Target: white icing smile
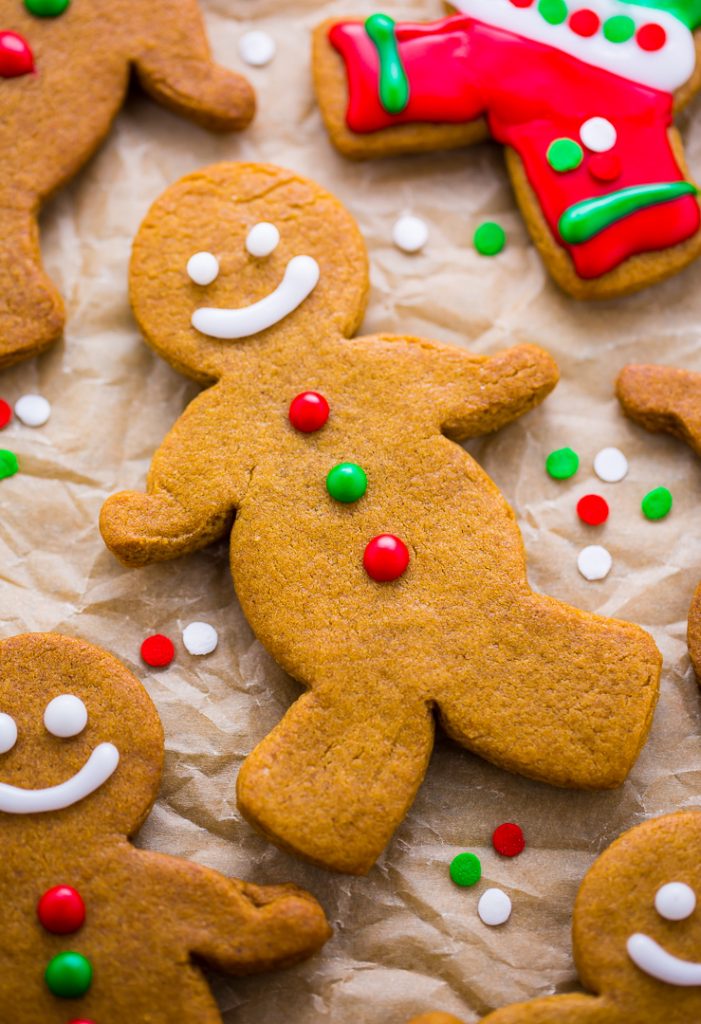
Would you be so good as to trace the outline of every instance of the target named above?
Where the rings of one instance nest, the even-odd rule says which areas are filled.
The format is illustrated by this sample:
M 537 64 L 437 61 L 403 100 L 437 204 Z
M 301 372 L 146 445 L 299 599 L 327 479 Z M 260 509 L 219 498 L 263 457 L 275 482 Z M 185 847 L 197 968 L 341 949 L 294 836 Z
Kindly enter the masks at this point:
M 671 985 L 688 987 L 701 985 L 701 963 L 685 961 L 669 953 L 654 940 L 648 936 L 641 933 L 631 935 L 627 942 L 628 954 L 637 967 L 653 978 Z
M 99 788 L 110 778 L 117 768 L 120 756 L 116 747 L 110 743 L 101 743 L 92 752 L 88 760 L 76 774 L 64 782 L 49 788 L 39 789 L 25 789 L 0 782 L 0 811 L 13 814 L 25 814 L 49 812 L 67 808 L 87 797 Z

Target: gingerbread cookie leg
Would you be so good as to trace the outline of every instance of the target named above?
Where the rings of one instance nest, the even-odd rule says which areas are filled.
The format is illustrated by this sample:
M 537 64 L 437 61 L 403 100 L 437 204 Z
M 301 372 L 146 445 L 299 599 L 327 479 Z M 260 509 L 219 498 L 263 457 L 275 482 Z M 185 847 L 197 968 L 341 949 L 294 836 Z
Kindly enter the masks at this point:
M 616 394 L 626 415 L 649 431 L 670 433 L 688 443 L 697 454 L 701 454 L 701 374 L 671 367 L 648 365 L 629 365 L 622 370 L 616 382 Z

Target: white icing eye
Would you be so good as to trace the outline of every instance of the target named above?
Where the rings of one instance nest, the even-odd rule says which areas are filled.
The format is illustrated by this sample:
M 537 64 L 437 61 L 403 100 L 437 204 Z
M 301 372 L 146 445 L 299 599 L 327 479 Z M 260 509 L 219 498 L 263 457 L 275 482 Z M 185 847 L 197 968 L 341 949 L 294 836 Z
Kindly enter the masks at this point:
M 250 255 L 260 258 L 269 256 L 275 249 L 279 243 L 280 239 L 280 233 L 276 226 L 268 222 L 260 222 L 253 227 L 248 233 L 245 244 L 246 248 Z
M 609 121 L 602 117 L 594 117 L 585 121 L 580 127 L 580 138 L 584 145 L 590 150 L 597 153 L 607 152 L 613 148 L 617 141 L 617 132 L 615 126 Z
M 215 281 L 219 273 L 219 263 L 216 257 L 211 253 L 202 251 L 195 254 L 190 258 L 187 264 L 187 273 L 191 280 L 196 284 L 202 286 L 206 286 Z
M 685 920 L 694 912 L 696 905 L 696 896 L 694 890 L 684 883 L 672 882 L 661 887 L 655 897 L 655 907 L 660 916 L 670 921 L 678 921 Z
M 0 754 L 10 751 L 15 745 L 17 738 L 17 727 L 13 718 L 9 715 L 5 713 L 0 713 Z
M 65 694 L 55 698 L 47 705 L 44 715 L 44 723 L 47 730 L 53 735 L 60 738 L 69 738 L 77 735 L 85 729 L 88 719 L 87 710 L 83 702 L 73 695 Z

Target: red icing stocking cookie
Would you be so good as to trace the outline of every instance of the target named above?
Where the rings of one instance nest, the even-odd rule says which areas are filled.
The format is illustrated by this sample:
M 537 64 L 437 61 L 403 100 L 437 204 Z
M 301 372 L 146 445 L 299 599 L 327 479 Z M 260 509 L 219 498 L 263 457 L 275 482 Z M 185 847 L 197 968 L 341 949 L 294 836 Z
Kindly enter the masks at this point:
M 381 13 L 362 21 L 334 21 L 316 31 L 314 65 L 317 94 L 333 143 L 348 156 L 363 157 L 457 147 L 491 136 L 506 147 L 507 166 L 528 227 L 555 280 L 576 298 L 602 298 L 630 292 L 659 280 L 687 265 L 701 250 L 700 214 L 696 186 L 689 180 L 677 134 L 672 125 L 673 112 L 689 99 L 701 81 L 696 59 L 694 31 L 701 22 L 701 6 L 688 0 L 454 0 L 455 16 L 428 24 L 396 22 Z

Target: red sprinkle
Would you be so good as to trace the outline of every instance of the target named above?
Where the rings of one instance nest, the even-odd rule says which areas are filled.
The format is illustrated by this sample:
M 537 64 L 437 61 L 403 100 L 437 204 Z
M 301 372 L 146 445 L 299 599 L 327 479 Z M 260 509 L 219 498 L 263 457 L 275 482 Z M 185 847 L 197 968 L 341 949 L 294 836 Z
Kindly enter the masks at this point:
M 515 857 L 522 853 L 525 848 L 525 840 L 522 829 L 516 824 L 512 823 L 504 823 L 497 827 L 494 832 L 492 838 L 493 847 L 498 854 L 507 857 Z
M 145 639 L 140 648 L 141 656 L 146 663 L 153 667 L 165 667 L 171 663 L 175 654 L 175 649 L 171 640 L 162 634 L 155 634 Z
M 0 398 L 0 429 L 6 427 L 12 418 L 12 407 L 5 401 Z
M 641 49 L 650 52 L 654 52 L 663 48 L 667 40 L 667 34 L 665 30 L 661 25 L 653 23 L 642 25 L 636 34 L 636 40 Z
M 596 34 L 600 27 L 601 21 L 597 13 L 589 9 L 581 9 L 572 14 L 569 21 L 569 26 L 573 32 L 583 37 L 591 37 Z
M 605 182 L 613 181 L 619 178 L 622 172 L 621 158 L 614 152 L 607 152 L 605 153 L 595 154 L 590 157 L 587 165 L 591 176 L 597 180 Z
M 577 513 L 580 519 L 588 525 L 595 526 L 600 525 L 606 521 L 609 515 L 609 506 L 605 499 L 599 495 L 595 494 L 590 494 L 581 498 L 577 505 Z

